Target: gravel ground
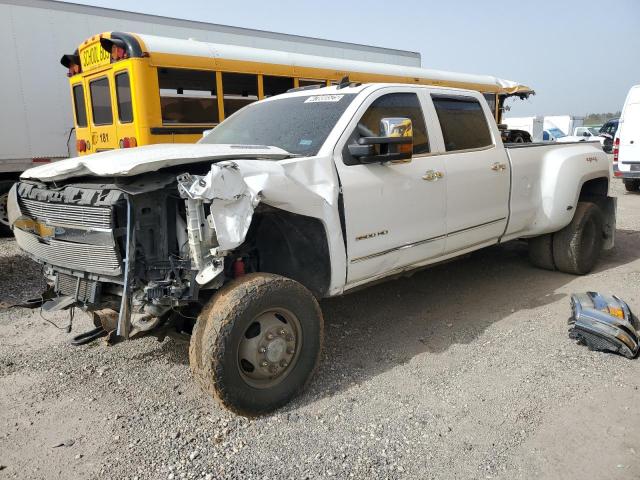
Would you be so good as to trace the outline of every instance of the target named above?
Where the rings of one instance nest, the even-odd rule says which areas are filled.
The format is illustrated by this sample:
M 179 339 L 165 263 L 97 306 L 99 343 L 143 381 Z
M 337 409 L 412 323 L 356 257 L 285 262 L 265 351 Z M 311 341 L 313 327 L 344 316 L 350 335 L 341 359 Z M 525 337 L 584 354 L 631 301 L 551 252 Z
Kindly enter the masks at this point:
M 467 258 L 322 303 L 326 324 L 326 346 L 319 372 L 304 395 L 273 415 L 250 420 L 229 414 L 199 390 L 190 377 L 186 343 L 145 338 L 109 347 L 98 341 L 83 347 L 69 346 L 69 335 L 43 320 L 39 312 L 17 308 L 0 309 L 0 479 L 83 478 L 169 479 L 194 478 L 365 478 L 486 479 L 640 478 L 640 361 L 594 352 L 571 342 L 566 334 L 570 292 L 590 290 L 617 293 L 640 312 L 640 195 L 623 193 L 621 183 L 615 182 L 619 203 L 617 246 L 590 276 L 578 277 L 535 269 L 527 264 L 525 245 L 518 242 L 481 251 Z M 40 293 L 39 267 L 18 254 L 13 240 L 0 239 L 0 302 L 13 303 Z M 74 335 L 90 328 L 89 318 L 81 314 L 74 320 Z M 64 329 L 69 317 L 63 313 L 45 316 Z

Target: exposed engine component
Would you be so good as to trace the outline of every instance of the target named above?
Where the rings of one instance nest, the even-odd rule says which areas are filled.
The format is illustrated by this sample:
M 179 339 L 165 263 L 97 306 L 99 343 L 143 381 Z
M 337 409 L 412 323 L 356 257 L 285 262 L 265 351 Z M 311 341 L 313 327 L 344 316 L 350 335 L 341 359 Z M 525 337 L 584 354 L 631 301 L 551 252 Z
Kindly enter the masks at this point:
M 629 358 L 635 358 L 640 350 L 640 337 L 638 333 L 640 323 L 624 301 L 615 296 L 602 295 L 594 292 L 571 295 L 571 303 L 572 315 L 569 321 L 569 337 L 588 347 L 593 350 L 617 353 Z

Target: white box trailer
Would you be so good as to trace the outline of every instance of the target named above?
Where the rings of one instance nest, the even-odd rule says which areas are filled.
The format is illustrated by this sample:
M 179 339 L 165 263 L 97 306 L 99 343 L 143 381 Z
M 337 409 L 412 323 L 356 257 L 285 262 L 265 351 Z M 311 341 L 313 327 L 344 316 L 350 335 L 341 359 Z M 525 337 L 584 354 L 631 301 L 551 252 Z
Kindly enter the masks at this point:
M 502 123 L 507 125 L 509 130 L 522 130 L 528 132 L 531 136 L 533 142 L 537 142 L 542 141 L 543 133 L 544 117 L 540 116 L 531 116 L 527 117 L 516 117 L 506 118 L 502 120 Z
M 0 41 L 3 46 L 0 56 L 0 85 L 4 93 L 0 113 L 0 224 L 7 221 L 3 198 L 20 173 L 33 165 L 75 155 L 75 142 L 68 82 L 60 60 L 62 55 L 73 50 L 87 38 L 100 32 L 112 30 L 128 31 L 179 38 L 193 38 L 204 41 L 337 58 L 417 67 L 421 67 L 421 55 L 415 52 L 342 42 L 142 14 L 50 0 L 0 0 Z

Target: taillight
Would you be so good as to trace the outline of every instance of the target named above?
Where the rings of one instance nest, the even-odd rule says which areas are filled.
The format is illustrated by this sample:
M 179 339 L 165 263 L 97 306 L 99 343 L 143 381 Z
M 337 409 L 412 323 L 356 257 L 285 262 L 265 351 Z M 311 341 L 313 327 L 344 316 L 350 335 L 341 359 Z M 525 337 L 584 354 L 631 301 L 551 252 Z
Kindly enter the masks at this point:
M 78 152 L 85 152 L 87 149 L 87 144 L 85 140 L 81 139 L 78 139 L 76 143 L 76 147 Z
M 133 148 L 137 146 L 137 141 L 135 137 L 123 137 L 125 138 L 119 140 L 119 144 L 120 148 Z
M 619 137 L 615 139 L 613 150 L 613 161 L 614 163 L 618 162 L 619 152 L 620 139 Z

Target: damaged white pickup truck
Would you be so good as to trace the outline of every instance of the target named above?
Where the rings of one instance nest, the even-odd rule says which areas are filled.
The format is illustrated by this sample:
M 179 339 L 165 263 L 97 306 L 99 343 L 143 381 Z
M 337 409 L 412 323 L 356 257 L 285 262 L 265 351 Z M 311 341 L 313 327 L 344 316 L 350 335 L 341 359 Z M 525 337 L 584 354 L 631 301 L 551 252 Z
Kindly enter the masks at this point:
M 613 247 L 615 227 L 615 200 L 608 195 L 611 165 L 598 143 L 502 145 L 500 132 L 482 95 L 474 91 L 418 86 L 375 84 L 303 89 L 252 104 L 228 118 L 195 145 L 159 145 L 93 154 L 27 170 L 10 193 L 9 216 L 20 249 L 42 264 L 53 293 L 49 309 L 78 307 L 93 314 L 96 325 L 124 338 L 197 315 L 191 334 L 190 361 L 193 372 L 203 387 L 235 412 L 253 415 L 279 408 L 304 388 L 317 365 L 322 344 L 323 317 L 316 299 L 343 294 L 357 287 L 499 243 L 527 238 L 534 265 L 581 275 L 591 270 L 603 249 Z

